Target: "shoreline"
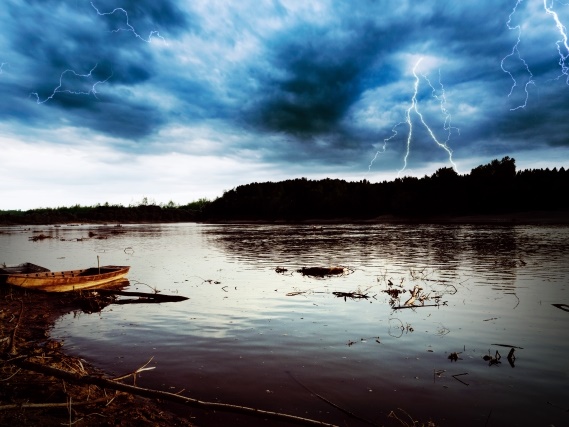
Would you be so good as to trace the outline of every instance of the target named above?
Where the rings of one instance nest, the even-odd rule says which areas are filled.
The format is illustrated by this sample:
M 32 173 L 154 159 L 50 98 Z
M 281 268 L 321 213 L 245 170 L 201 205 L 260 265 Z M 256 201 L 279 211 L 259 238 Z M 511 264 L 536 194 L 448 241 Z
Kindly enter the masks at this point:
M 73 384 L 40 372 L 26 369 L 25 363 L 30 362 L 39 367 L 56 368 L 78 375 L 91 375 L 103 377 L 104 373 L 95 368 L 83 359 L 66 354 L 64 342 L 50 338 L 50 331 L 57 319 L 64 315 L 81 310 L 81 302 L 76 295 L 58 295 L 25 291 L 7 286 L 0 288 L 0 299 L 2 303 L 0 310 L 0 375 L 3 383 L 0 389 L 0 426 L 18 425 L 23 426 L 59 426 L 77 422 L 82 426 L 156 426 L 160 427 L 173 426 L 194 427 L 190 421 L 160 407 L 155 400 L 84 384 Z

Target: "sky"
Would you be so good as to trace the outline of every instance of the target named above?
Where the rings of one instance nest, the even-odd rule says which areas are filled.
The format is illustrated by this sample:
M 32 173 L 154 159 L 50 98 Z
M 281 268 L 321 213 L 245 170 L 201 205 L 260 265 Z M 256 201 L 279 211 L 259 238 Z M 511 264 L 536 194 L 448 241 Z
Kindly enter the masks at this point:
M 439 168 L 452 167 L 460 174 L 504 156 L 514 157 L 518 169 L 569 167 L 569 50 L 565 25 L 569 25 L 569 0 L 360 0 L 356 1 L 246 0 L 3 0 L 0 13 L 0 210 L 103 204 L 137 205 L 145 198 L 151 202 L 185 204 L 203 198 L 212 200 L 242 184 L 300 178 L 388 181 L 398 177 L 431 175 Z

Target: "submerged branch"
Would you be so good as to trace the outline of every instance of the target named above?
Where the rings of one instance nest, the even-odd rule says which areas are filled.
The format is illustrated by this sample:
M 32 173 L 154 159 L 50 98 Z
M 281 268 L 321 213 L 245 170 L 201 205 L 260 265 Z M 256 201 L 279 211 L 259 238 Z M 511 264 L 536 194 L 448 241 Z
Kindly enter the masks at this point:
M 92 375 L 82 375 L 33 362 L 25 360 L 13 361 L 18 366 L 25 369 L 46 374 L 76 384 L 89 384 L 98 386 L 103 388 L 121 391 L 140 396 L 151 398 L 161 399 L 202 409 L 222 411 L 242 414 L 281 421 L 286 421 L 302 425 L 315 426 L 335 426 L 332 424 L 326 423 L 302 417 L 259 409 L 236 405 L 203 401 L 167 392 L 128 385 L 115 381 Z
M 166 295 L 155 293 L 132 292 L 128 291 L 124 291 L 108 289 L 98 289 L 94 292 L 100 293 L 102 295 L 108 295 L 131 296 L 136 296 L 141 298 L 145 298 L 154 300 L 158 302 L 174 302 L 188 300 L 189 298 L 184 296 L 176 295 Z

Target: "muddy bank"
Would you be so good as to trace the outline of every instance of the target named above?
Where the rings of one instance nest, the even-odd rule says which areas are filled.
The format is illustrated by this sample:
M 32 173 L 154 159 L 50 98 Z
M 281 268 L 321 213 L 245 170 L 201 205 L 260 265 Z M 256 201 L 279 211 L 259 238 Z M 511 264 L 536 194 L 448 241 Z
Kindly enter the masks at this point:
M 31 293 L 8 287 L 0 287 L 0 426 L 58 426 L 65 425 L 88 426 L 192 426 L 189 420 L 176 416 L 162 408 L 159 402 L 125 393 L 104 389 L 95 385 L 78 385 L 32 370 L 22 368 L 23 360 L 40 367 L 44 366 L 66 371 L 74 374 L 104 376 L 84 360 L 65 355 L 63 343 L 50 339 L 49 331 L 60 316 L 78 310 L 91 310 L 102 302 L 84 301 L 74 296 Z

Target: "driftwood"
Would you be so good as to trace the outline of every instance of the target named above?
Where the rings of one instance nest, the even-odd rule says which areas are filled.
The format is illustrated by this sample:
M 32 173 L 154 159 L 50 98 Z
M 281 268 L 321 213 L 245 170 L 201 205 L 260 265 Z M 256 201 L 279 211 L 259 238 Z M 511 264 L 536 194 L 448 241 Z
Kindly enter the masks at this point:
M 142 298 L 154 300 L 153 302 L 175 302 L 182 301 L 190 299 L 187 297 L 176 295 L 165 295 L 157 293 L 150 293 L 136 292 L 124 291 L 109 289 L 99 289 L 92 291 L 104 295 L 134 296 Z M 121 301 L 116 301 L 115 304 L 121 304 Z M 143 302 L 150 302 L 148 301 L 140 300 Z
M 149 398 L 161 399 L 201 409 L 230 412 L 265 418 L 280 421 L 285 421 L 301 425 L 316 426 L 325 426 L 336 427 L 332 424 L 326 423 L 302 417 L 236 405 L 213 402 L 209 402 L 182 396 L 172 393 L 125 384 L 112 380 L 93 375 L 82 375 L 29 361 L 21 360 L 13 360 L 13 364 L 24 369 L 37 372 L 70 382 L 70 383 L 79 384 L 95 385 L 105 389 L 111 389 Z
M 426 307 L 439 307 L 442 305 L 440 304 L 427 304 L 425 305 L 416 305 L 398 306 L 392 307 L 393 310 L 404 309 L 410 309 Z
M 506 347 L 518 349 L 523 349 L 523 347 L 521 347 L 505 344 L 492 344 L 490 345 L 497 346 Z
M 569 312 L 569 305 L 567 304 L 551 304 L 555 307 L 565 311 Z
M 150 293 L 120 291 L 122 290 L 105 288 L 106 289 L 93 289 L 77 291 L 70 291 L 66 293 L 76 297 L 74 303 L 86 313 L 100 312 L 104 308 L 111 304 L 125 305 L 126 304 L 143 304 L 156 303 L 175 302 L 187 300 L 187 297 L 176 295 L 164 295 L 156 292 Z M 139 298 L 118 299 L 117 296 L 137 297 Z
M 14 404 L 0 405 L 0 411 L 5 410 L 18 409 L 16 410 L 25 409 L 33 409 L 56 408 L 67 408 L 71 405 L 67 402 L 63 403 L 22 403 Z M 79 406 L 83 406 L 96 404 L 110 401 L 108 397 L 103 398 L 85 401 L 79 402 L 73 402 L 73 407 Z

